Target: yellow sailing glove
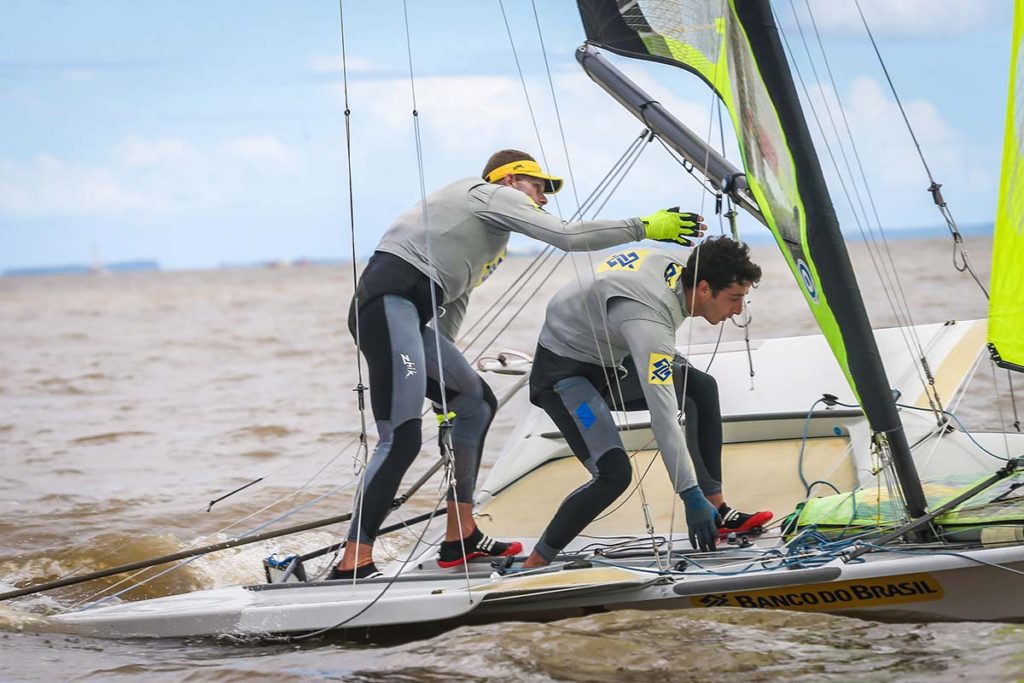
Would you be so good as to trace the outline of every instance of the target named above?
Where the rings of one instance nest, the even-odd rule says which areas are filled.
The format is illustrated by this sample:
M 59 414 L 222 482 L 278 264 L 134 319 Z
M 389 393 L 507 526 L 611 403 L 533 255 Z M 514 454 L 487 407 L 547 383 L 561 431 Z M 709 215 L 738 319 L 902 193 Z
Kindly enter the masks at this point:
M 707 227 L 702 223 L 703 217 L 695 213 L 682 213 L 677 206 L 669 209 L 661 210 L 641 219 L 645 224 L 646 238 L 664 242 L 673 242 L 685 246 L 692 246 L 694 241 L 686 238 L 690 237 L 701 237 Z

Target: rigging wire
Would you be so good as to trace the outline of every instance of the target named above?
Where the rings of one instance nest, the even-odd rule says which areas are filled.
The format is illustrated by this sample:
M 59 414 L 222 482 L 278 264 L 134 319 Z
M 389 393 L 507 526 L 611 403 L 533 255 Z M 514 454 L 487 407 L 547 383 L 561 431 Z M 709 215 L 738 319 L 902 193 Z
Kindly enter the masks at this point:
M 422 221 L 425 235 L 426 257 L 430 280 L 435 283 L 439 281 L 432 257 L 432 242 L 428 217 L 422 140 L 416 96 L 410 26 L 407 0 L 403 0 L 403 11 L 412 103 L 412 114 L 420 189 Z M 462 522 L 457 491 L 454 483 L 456 479 L 452 438 L 452 419 L 456 417 L 448 408 L 443 357 L 441 350 L 441 337 L 440 326 L 435 323 L 434 340 L 438 374 L 438 382 L 442 412 L 438 419 L 438 443 L 445 466 L 446 478 L 451 484 L 451 489 L 454 498 L 457 527 L 462 528 Z M 437 287 L 430 285 L 431 307 L 434 321 L 439 320 L 439 306 L 437 300 Z M 463 556 L 465 556 L 465 540 L 460 532 L 460 543 Z M 469 580 L 467 566 L 465 579 Z M 353 584 L 356 579 L 353 573 Z
M 496 331 L 482 348 L 487 349 L 496 341 L 534 298 L 543 286 L 554 273 L 558 271 L 560 266 L 569 255 L 567 253 L 563 253 L 548 272 L 536 286 L 531 294 L 527 296 L 521 304 L 507 321 Z M 593 211 L 595 215 L 600 212 L 639 159 L 645 147 L 641 146 L 634 148 L 631 157 L 622 162 L 617 181 L 614 185 L 609 185 L 604 188 L 609 194 L 599 206 Z M 473 359 L 474 363 L 484 354 L 483 350 Z M 596 191 L 590 197 L 595 197 L 594 201 L 588 201 L 591 206 L 596 202 Z
M 999 460 L 1004 461 L 1008 460 L 1008 457 L 1001 456 L 987 449 L 978 442 L 974 437 L 972 433 L 963 423 L 955 413 L 948 411 L 944 411 L 943 414 L 957 424 L 962 433 L 966 436 L 982 451 L 988 455 Z M 913 411 L 928 411 L 931 410 L 917 406 L 900 403 L 895 404 L 900 408 Z M 831 401 L 836 405 L 849 408 L 861 409 L 861 406 L 854 404 L 850 404 L 838 401 Z M 1002 432 L 1005 438 L 1006 431 L 1003 427 Z M 1007 444 L 1007 452 L 1009 452 L 1009 448 Z
M 580 204 L 571 157 L 568 148 L 558 102 L 557 93 L 552 75 L 535 0 L 531 0 L 532 12 L 555 114 L 556 125 L 558 130 L 567 167 L 567 171 L 578 213 L 580 209 Z M 613 378 L 617 383 L 617 373 L 609 372 L 608 364 L 604 360 L 604 354 L 598 336 L 598 332 L 588 307 L 586 311 L 589 325 L 607 383 L 611 387 Z M 594 268 L 593 258 L 589 243 L 589 237 L 584 231 L 583 240 L 586 248 L 586 260 L 589 267 L 588 274 L 593 272 Z M 570 256 L 570 262 L 573 267 L 577 283 L 582 285 L 583 280 L 575 257 Z M 600 317 L 606 341 L 609 337 L 606 312 L 602 311 Z M 555 194 L 556 207 L 560 217 L 562 214 L 560 204 Z M 535 131 L 539 142 L 540 136 L 539 128 L 534 120 Z M 503 14 L 504 16 L 504 4 L 499 0 Z M 513 42 L 511 31 L 508 38 Z M 519 77 L 523 78 L 521 70 Z M 523 80 L 524 89 L 527 88 Z
M 533 114 L 532 106 L 528 93 L 528 88 L 515 45 L 515 40 L 509 24 L 503 1 L 499 0 L 498 4 L 505 24 L 507 34 L 522 87 L 526 97 L 531 116 L 531 120 L 543 163 L 547 167 L 551 168 L 545 150 L 537 121 Z M 561 133 L 562 124 L 546 54 L 535 4 L 533 10 L 542 51 L 550 85 L 556 113 L 556 122 Z M 578 215 L 580 205 L 571 164 L 569 160 L 563 132 L 562 137 L 563 145 L 566 157 L 569 179 L 576 202 Z M 589 319 L 589 309 L 588 312 L 588 321 L 595 340 L 595 344 L 600 354 L 600 345 L 597 341 L 595 328 L 593 321 Z M 583 282 L 575 260 L 570 258 L 578 282 Z M 558 196 L 554 195 L 557 214 L 561 217 L 562 213 Z M 559 259 L 556 265 L 560 265 L 563 259 Z M 609 375 L 605 370 L 606 381 Z M 583 241 L 588 242 L 585 235 Z M 606 365 L 602 362 L 602 367 Z
M 413 547 L 409 552 L 398 571 L 384 585 L 380 592 L 367 604 L 354 614 L 332 625 L 296 636 L 289 635 L 282 638 L 286 642 L 302 641 L 342 627 L 364 614 L 380 601 L 384 596 L 395 584 L 397 578 L 412 560 L 418 547 L 421 545 L 432 522 L 435 518 L 446 495 L 442 485 L 440 495 L 434 507 Z M 468 567 L 466 571 L 467 583 L 467 592 L 470 596 L 470 602 L 472 602 L 469 582 Z
M 533 12 L 556 115 L 556 120 L 560 133 L 567 164 L 569 178 L 577 208 L 574 217 L 582 218 L 584 208 L 580 203 L 564 133 L 555 89 L 548 62 L 538 15 L 535 4 L 533 4 Z M 515 46 L 515 41 L 508 21 L 503 2 L 499 0 L 499 5 L 502 15 L 524 93 L 527 93 L 527 101 L 529 106 L 528 89 Z M 603 353 L 597 337 L 597 332 L 588 308 L 587 313 L 589 325 L 607 382 L 611 384 L 607 364 L 603 362 Z M 544 164 L 549 165 L 541 138 L 539 127 L 533 113 L 532 105 L 530 104 L 531 120 Z M 523 308 L 527 302 L 524 302 L 505 325 L 492 338 L 491 343 L 503 332 Z M 563 262 L 566 256 L 564 253 L 556 262 L 554 267 L 542 281 L 542 285 Z M 582 277 L 574 258 L 570 258 L 570 262 L 573 267 L 577 282 L 582 284 Z M 637 156 L 642 149 L 642 141 L 638 139 L 634 144 Z M 555 194 L 555 203 L 558 214 L 561 216 L 560 202 Z M 592 271 L 593 265 L 588 248 L 587 256 Z M 616 166 L 602 182 L 611 182 L 609 178 Z M 600 184 L 591 196 L 595 197 L 601 188 Z M 624 156 L 633 154 L 633 146 Z M 589 241 L 584 233 L 585 245 Z M 606 321 L 602 320 L 605 324 L 606 338 L 607 334 Z M 623 157 L 620 157 L 619 165 Z
M 879 252 L 887 256 L 891 276 L 896 284 L 896 295 L 910 325 L 910 334 L 916 345 L 923 371 L 928 383 L 924 388 L 930 399 L 934 397 L 935 405 L 941 410 L 942 403 L 922 345 L 914 324 L 913 314 L 887 239 L 878 210 L 844 106 L 814 15 L 808 0 L 804 1 L 832 89 L 837 100 L 844 127 L 868 202 L 883 245 Z M 835 123 L 832 119 L 828 99 L 823 97 L 837 140 L 840 140 L 840 147 L 848 173 L 870 233 L 874 235 L 872 228 L 858 190 L 858 186 Z M 793 7 L 793 13 L 812 68 L 817 80 L 817 72 L 804 36 L 803 28 Z
M 365 395 L 367 388 L 363 382 L 361 336 L 359 321 L 360 310 L 357 267 L 357 257 L 355 235 L 354 194 L 352 166 L 351 131 L 351 108 L 349 103 L 346 41 L 345 37 L 344 0 L 339 0 L 339 31 L 341 40 L 344 101 L 344 111 L 350 228 L 353 287 L 353 301 L 351 305 L 354 311 L 357 379 L 356 391 L 360 422 L 359 448 L 353 458 L 353 469 L 359 480 L 358 495 L 358 510 L 350 523 L 359 528 L 362 523 L 365 495 L 365 476 L 369 455 L 366 421 Z M 355 557 L 357 566 L 359 558 Z
M 87 608 L 94 607 L 138 588 L 199 559 L 203 555 L 196 555 L 180 561 L 168 568 L 141 580 L 116 592 L 98 599 L 95 598 L 147 572 L 148 567 L 131 574 L 111 585 L 94 592 L 87 597 L 63 609 L 64 613 L 88 603 Z M 234 538 L 241 539 L 256 534 L 264 529 L 297 513 L 355 484 L 355 479 L 333 488 L 329 491 L 314 498 L 242 533 Z
M 821 99 L 840 153 L 854 197 L 850 196 L 846 183 L 834 156 L 823 127 L 812 104 L 816 122 L 827 146 L 836 173 L 839 178 L 859 230 L 868 244 L 879 251 L 878 258 L 869 248 L 876 271 L 887 282 L 886 295 L 891 288 L 896 296 L 896 304 L 890 296 L 890 305 L 898 320 L 904 317 L 910 325 L 914 325 L 912 312 L 907 302 L 906 295 L 887 243 L 884 249 L 879 247 L 861 193 L 850 163 L 845 144 L 840 133 L 827 96 L 821 91 Z M 804 0 L 815 30 L 819 49 L 822 55 L 832 89 L 837 102 L 853 152 L 859 162 L 859 156 L 839 90 L 837 86 L 809 4 Z M 795 5 L 791 1 L 790 8 L 815 81 L 820 84 L 821 80 L 805 34 L 804 29 Z M 885 235 L 869 185 L 861 165 L 861 176 L 867 197 L 873 209 L 879 233 L 884 241 Z M 810 102 L 810 93 L 801 76 L 801 83 L 805 94 Z M 795 55 L 790 49 L 791 58 L 798 71 Z M 888 261 L 880 261 L 883 253 L 888 256 Z M 914 337 L 915 345 L 920 349 L 920 342 Z M 867 225 L 867 235 L 863 227 Z
M 403 10 L 412 106 L 412 115 L 421 204 L 422 222 L 425 234 L 426 256 L 430 279 L 435 283 L 438 279 L 432 256 L 432 242 L 427 211 L 425 175 L 423 156 L 423 148 L 415 86 L 415 80 L 407 0 L 403 0 Z M 440 393 L 444 421 L 448 422 L 448 412 L 439 332 L 435 337 L 435 351 L 437 355 Z M 439 309 L 435 287 L 430 287 L 432 315 L 436 321 L 439 316 Z
M 584 202 L 584 207 L 592 207 L 597 202 L 598 196 L 601 192 L 609 192 L 608 196 L 595 211 L 600 212 L 604 205 L 636 162 L 643 148 L 641 144 L 647 135 L 646 129 L 613 167 L 606 175 L 604 180 L 587 198 Z M 487 349 L 507 328 L 533 299 L 536 294 L 553 274 L 558 270 L 558 265 L 567 255 L 563 254 L 558 261 L 541 280 L 504 325 L 493 336 L 483 349 Z M 535 277 L 541 271 L 539 266 L 526 278 L 527 282 Z M 473 360 L 474 364 L 484 354 L 483 350 Z M 423 440 L 433 439 L 433 435 L 426 435 Z M 319 476 L 319 471 L 310 481 Z M 354 445 L 354 441 L 347 446 Z
M 845 177 L 840 168 L 832 149 L 827 132 L 820 118 L 786 34 L 782 27 L 782 22 L 775 18 L 786 50 L 812 114 L 813 118 L 839 181 L 844 195 L 851 207 L 854 220 L 863 239 L 868 246 L 868 251 L 875 269 L 884 283 L 883 290 L 889 303 L 890 309 L 896 317 L 901 336 L 910 353 L 921 360 L 921 366 L 915 365 L 918 378 L 936 413 L 936 420 L 942 405 L 933 394 L 934 380 L 926 370 L 928 366 L 909 315 L 893 298 L 895 292 L 898 300 L 902 294 L 902 286 L 893 283 L 888 269 L 881 265 L 874 249 L 882 250 L 877 245 L 873 231 L 866 232 L 861 218 L 856 209 L 857 205 L 851 196 Z M 799 31 L 809 58 L 810 53 L 796 9 L 790 4 Z M 822 94 L 833 129 L 833 133 L 838 137 L 838 131 L 826 99 Z M 841 139 L 837 139 L 837 145 L 846 157 L 843 143 Z M 817 81 L 817 73 L 811 58 L 811 65 Z M 863 204 L 857 196 L 863 213 Z
M 893 82 L 872 32 L 858 1 L 854 0 L 855 4 L 873 48 L 904 121 L 930 182 L 928 190 L 932 193 L 934 201 L 945 221 L 954 241 L 953 266 L 959 272 L 967 272 L 980 288 L 986 299 L 990 298 L 988 291 L 977 275 L 971 263 L 962 235 L 950 210 L 941 193 L 941 184 L 936 181 L 926 160 L 923 151 L 896 90 Z M 1011 400 L 1015 416 L 1017 412 L 1016 399 L 1013 388 L 1013 374 L 1007 370 L 1007 377 L 1010 387 Z M 1019 419 L 1015 419 L 1015 426 L 1018 432 L 1021 430 Z
M 550 168 L 542 139 L 529 92 L 508 18 L 502 0 L 497 0 L 502 15 L 514 61 L 521 84 L 526 104 L 535 134 L 541 158 L 546 168 Z M 559 206 L 557 195 L 553 195 L 557 206 Z M 576 184 L 572 183 L 574 195 Z M 562 213 L 559 208 L 559 216 Z M 577 207 L 579 202 L 577 197 Z
M 459 340 L 467 352 L 479 339 L 484 332 L 491 328 L 501 314 L 513 301 L 555 251 L 555 247 L 548 244 L 508 289 L 505 295 L 501 297 L 471 326 L 471 330 L 476 328 L 481 321 L 487 322 L 478 326 L 482 329 L 466 343 L 466 334 Z M 589 210 L 618 177 L 620 183 L 636 161 L 640 147 L 649 133 L 646 128 L 640 134 L 612 166 L 601 181 L 585 200 L 581 207 L 570 220 L 579 220 L 584 212 Z M 496 334 L 483 346 L 481 352 L 471 362 L 476 362 L 484 351 L 498 338 Z M 537 268 L 519 285 L 524 276 L 535 264 Z M 556 268 L 565 257 L 564 253 L 555 264 Z M 610 191 L 609 198 L 618 186 L 617 182 Z M 532 297 L 539 290 L 535 288 L 528 298 Z
M 352 439 L 328 460 L 317 472 L 298 488 L 286 494 L 224 527 L 216 531 L 210 532 L 186 545 L 185 549 L 191 548 L 204 543 L 214 536 L 225 532 L 235 526 L 299 494 L 324 471 L 356 444 L 356 439 Z M 137 542 L 133 538 L 91 559 L 88 564 L 82 564 L 72 568 L 58 576 L 58 581 L 75 575 L 91 566 L 100 564 L 109 557 L 118 555 L 121 551 Z M 269 480 L 284 470 L 294 468 L 291 463 L 282 465 L 264 476 L 260 477 L 258 481 Z M 195 510 L 196 512 L 209 511 L 209 504 Z
M 725 235 L 723 219 L 728 220 L 732 239 L 737 242 L 741 242 L 737 222 L 737 212 L 731 194 L 719 190 L 716 196 L 716 213 L 718 217 L 720 235 Z M 746 298 L 742 312 L 742 322 L 737 322 L 734 317 L 729 319 L 732 323 L 743 330 L 752 390 L 754 389 L 754 382 L 755 372 L 750 341 L 750 329 L 753 322 L 752 299 Z M 724 158 L 726 154 L 725 130 L 722 115 L 724 107 L 723 100 L 719 97 L 714 99 L 714 104 L 717 114 L 720 143 L 720 153 Z M 718 338 L 705 372 L 709 371 L 717 355 L 724 331 L 724 326 L 720 326 Z M 724 197 L 726 211 L 723 215 L 722 207 Z M 751 288 L 756 288 L 756 283 L 752 283 Z
M 352 282 L 353 286 L 353 304 L 355 320 L 355 330 L 357 385 L 354 390 L 357 394 L 358 406 L 360 418 L 360 433 L 359 437 L 360 451 L 355 460 L 362 456 L 362 467 L 365 468 L 368 452 L 365 403 L 365 392 L 367 388 L 363 381 L 363 375 L 359 318 L 359 301 L 355 218 L 352 153 L 351 109 L 349 99 L 347 64 L 347 57 L 343 0 L 339 0 L 339 14 L 342 60 L 342 67 L 344 102 L 344 111 L 348 201 L 351 247 Z
M 691 289 L 692 294 L 689 302 L 685 302 L 685 284 L 681 285 L 682 289 L 686 316 L 691 317 L 695 306 L 700 267 L 700 250 L 696 249 L 694 258 Z M 670 512 L 668 551 L 671 557 L 677 508 L 680 501 L 679 495 L 674 495 Z M 715 118 L 715 103 L 718 98 L 718 94 L 714 86 L 711 91 L 706 141 L 710 142 Z M 687 393 L 691 364 L 686 361 L 683 376 L 683 399 L 677 419 L 681 421 L 685 416 L 685 397 Z M 715 61 L 714 83 L 718 83 L 723 60 L 723 44 L 719 43 Z M 674 489 L 678 480 L 681 458 L 676 458 L 671 479 Z M 702 175 L 707 179 L 711 148 L 709 143 L 705 151 L 704 165 Z M 693 321 L 688 328 L 686 346 L 687 352 L 693 348 Z M 701 193 L 699 215 L 704 216 L 706 193 Z M 721 0 L 719 7 L 719 16 L 724 16 L 726 9 L 726 0 Z M 716 205 L 721 196 L 716 190 Z M 720 133 L 723 140 L 723 152 L 724 150 L 724 133 Z M 694 472 L 691 464 L 691 474 Z
M 556 125 L 559 133 L 566 162 L 568 175 L 578 215 L 581 206 L 576 185 L 574 171 L 565 136 L 556 89 L 554 84 L 535 0 L 531 0 L 531 7 L 555 114 Z M 590 316 L 590 312 L 587 308 L 588 321 L 601 362 L 602 368 L 605 368 L 606 381 L 610 379 L 594 323 Z M 587 250 L 587 260 L 591 270 L 593 270 L 593 261 L 589 246 L 589 239 L 585 232 L 583 237 Z M 573 266 L 577 282 L 582 284 L 582 278 L 575 258 L 570 257 L 570 262 Z M 541 137 L 536 120 L 532 120 L 539 145 Z M 606 316 L 601 316 L 606 339 L 608 335 Z M 519 74 L 525 91 L 527 87 L 521 68 Z M 508 25 L 503 2 L 499 0 L 499 5 Z M 559 215 L 562 214 L 557 195 L 554 196 Z M 508 35 L 514 51 L 514 40 L 510 29 Z M 546 165 L 548 162 L 541 144 L 541 151 Z
M 932 195 L 934 201 L 945 221 L 954 241 L 953 266 L 960 272 L 968 272 L 988 299 L 989 293 L 976 274 L 970 260 L 960 232 L 951 211 L 941 194 L 941 185 L 936 181 L 926 160 L 923 151 L 893 82 L 885 62 L 858 0 L 853 0 L 876 55 L 918 154 L 930 182 L 928 190 Z M 958 265 L 957 260 L 958 253 L 961 260 Z

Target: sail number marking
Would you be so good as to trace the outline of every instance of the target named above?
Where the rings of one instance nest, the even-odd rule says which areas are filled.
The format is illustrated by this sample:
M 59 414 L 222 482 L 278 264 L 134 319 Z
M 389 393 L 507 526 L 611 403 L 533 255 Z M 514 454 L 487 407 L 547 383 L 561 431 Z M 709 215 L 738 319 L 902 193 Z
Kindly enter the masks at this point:
M 708 594 L 690 598 L 693 607 L 731 607 L 773 609 L 789 609 L 803 611 L 827 611 L 841 609 L 852 609 L 903 603 L 938 600 L 944 598 L 944 590 L 941 584 L 929 574 L 912 574 L 893 577 L 805 585 L 763 590 Z

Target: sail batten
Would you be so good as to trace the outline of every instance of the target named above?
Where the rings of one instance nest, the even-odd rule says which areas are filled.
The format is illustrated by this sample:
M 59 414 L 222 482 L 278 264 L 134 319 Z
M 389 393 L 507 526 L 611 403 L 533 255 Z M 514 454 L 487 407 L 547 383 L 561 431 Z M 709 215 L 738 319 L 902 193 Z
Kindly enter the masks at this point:
M 1024 372 L 1024 53 L 1019 49 L 1024 35 L 1024 3 L 1017 1 L 1015 11 L 1011 55 L 1011 67 L 1000 190 L 995 223 L 990 291 L 988 343 L 994 359 L 1001 367 Z

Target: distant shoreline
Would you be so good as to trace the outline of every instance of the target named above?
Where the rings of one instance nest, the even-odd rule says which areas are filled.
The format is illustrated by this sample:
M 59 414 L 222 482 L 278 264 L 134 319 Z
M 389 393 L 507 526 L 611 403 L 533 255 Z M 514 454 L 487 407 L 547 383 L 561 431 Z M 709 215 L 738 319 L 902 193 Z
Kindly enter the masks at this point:
M 52 265 L 7 268 L 0 272 L 0 277 L 13 277 L 145 272 L 154 271 L 162 272 L 249 269 L 254 268 L 271 269 L 348 264 L 352 259 L 342 257 L 313 259 L 303 258 L 231 263 L 222 263 L 218 266 L 200 267 L 183 267 L 163 268 L 157 260 L 136 260 L 107 263 L 100 265 L 74 264 Z M 947 239 L 951 237 L 947 228 L 928 227 L 886 231 L 885 239 L 889 241 L 901 241 Z M 758 230 L 741 234 L 741 239 L 753 246 L 762 246 L 774 243 L 774 237 L 766 230 Z M 979 224 L 959 227 L 960 233 L 966 237 L 992 237 L 994 225 Z M 510 248 L 509 258 L 531 257 L 539 253 L 544 248 L 539 245 L 533 249 Z M 859 233 L 845 234 L 847 244 L 861 244 L 867 240 Z M 365 262 L 369 255 L 359 258 L 360 263 Z M 875 230 L 869 237 L 878 238 L 878 234 Z M 717 235 L 713 227 L 709 234 Z

